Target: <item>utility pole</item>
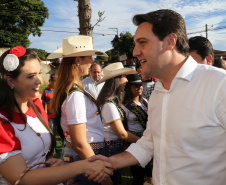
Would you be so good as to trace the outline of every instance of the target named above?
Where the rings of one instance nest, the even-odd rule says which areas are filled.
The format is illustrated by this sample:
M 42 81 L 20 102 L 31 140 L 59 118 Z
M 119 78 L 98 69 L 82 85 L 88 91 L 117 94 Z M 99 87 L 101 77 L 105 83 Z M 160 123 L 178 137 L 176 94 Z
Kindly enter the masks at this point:
M 208 34 L 207 23 L 206 26 L 206 37 L 208 40 Z
M 113 29 L 117 31 L 117 37 L 118 35 L 118 28 L 110 28 L 108 29 Z

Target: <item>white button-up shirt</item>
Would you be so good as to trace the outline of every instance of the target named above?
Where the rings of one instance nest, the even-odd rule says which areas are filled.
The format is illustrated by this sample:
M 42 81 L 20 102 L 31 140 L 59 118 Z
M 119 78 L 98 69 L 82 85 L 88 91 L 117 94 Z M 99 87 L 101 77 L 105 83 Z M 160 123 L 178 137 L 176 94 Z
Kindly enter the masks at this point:
M 154 90 L 149 100 L 148 119 L 147 128 L 144 133 L 143 137 L 133 144 L 127 149 L 139 162 L 144 167 L 151 159 L 154 155 L 153 179 L 155 185 L 165 184 L 166 185 L 226 185 L 226 71 L 208 65 L 198 64 L 190 56 L 186 62 L 178 72 L 171 85 L 170 90 L 166 90 L 158 80 Z
M 98 85 L 95 85 L 98 83 L 90 76 L 82 80 L 82 84 L 84 89 L 92 95 L 93 95 L 93 96 L 96 100 L 101 90 L 104 85 L 105 82 L 102 83 Z M 103 77 L 102 75 L 101 78 Z

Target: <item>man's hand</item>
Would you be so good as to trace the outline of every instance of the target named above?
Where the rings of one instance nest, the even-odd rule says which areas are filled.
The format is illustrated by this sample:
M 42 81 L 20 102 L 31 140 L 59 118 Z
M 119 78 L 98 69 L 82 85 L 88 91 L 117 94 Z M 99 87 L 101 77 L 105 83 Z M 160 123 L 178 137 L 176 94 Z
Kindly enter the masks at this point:
M 97 182 L 99 183 L 109 178 L 110 177 L 108 176 L 113 174 L 113 171 L 117 169 L 114 164 L 113 161 L 112 161 L 107 157 L 100 155 L 95 155 L 89 158 L 88 159 L 89 162 L 94 162 L 100 160 L 108 163 L 111 164 L 111 165 L 112 166 L 107 168 L 112 172 L 112 174 L 106 173 L 107 172 L 103 173 L 99 173 L 95 172 L 90 175 L 86 174 L 84 175 L 87 176 L 89 180 L 94 180 L 92 181 Z

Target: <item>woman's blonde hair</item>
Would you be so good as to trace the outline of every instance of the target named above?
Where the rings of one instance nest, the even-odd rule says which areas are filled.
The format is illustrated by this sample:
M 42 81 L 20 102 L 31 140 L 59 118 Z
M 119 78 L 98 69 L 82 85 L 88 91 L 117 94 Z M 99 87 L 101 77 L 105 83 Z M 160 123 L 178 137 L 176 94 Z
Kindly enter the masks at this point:
M 80 78 L 79 70 L 77 64 L 76 66 L 75 61 L 76 57 L 69 57 L 67 58 L 63 58 L 61 63 L 58 69 L 57 74 L 57 79 L 55 83 L 53 99 L 51 101 L 51 108 L 52 112 L 56 114 L 59 113 L 62 101 L 61 99 L 66 92 L 67 96 L 68 96 L 69 91 L 74 84 L 76 83 L 79 87 L 81 89 L 83 89 Z

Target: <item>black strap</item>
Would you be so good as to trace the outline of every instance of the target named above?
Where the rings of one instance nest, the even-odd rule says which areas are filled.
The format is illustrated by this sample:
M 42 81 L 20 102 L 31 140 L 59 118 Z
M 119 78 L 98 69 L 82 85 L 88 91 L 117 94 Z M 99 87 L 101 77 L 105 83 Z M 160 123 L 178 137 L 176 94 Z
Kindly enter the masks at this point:
M 96 115 L 100 115 L 100 107 L 96 101 L 95 98 L 90 95 L 90 94 L 83 90 L 79 88 L 77 84 L 74 84 L 69 91 L 68 95 L 67 95 L 66 91 L 61 98 L 60 103 L 59 109 L 57 114 L 56 115 L 57 129 L 58 133 L 62 140 L 65 138 L 64 133 L 63 135 L 63 131 L 60 124 L 61 116 L 61 107 L 63 103 L 67 97 L 69 95 L 74 92 L 77 91 L 81 92 L 89 98 L 97 107 Z
M 134 101 L 130 100 L 131 101 L 126 101 L 124 104 L 124 106 L 128 109 L 133 113 L 135 114 L 138 119 L 140 124 L 142 125 L 145 130 L 146 128 L 146 127 L 148 115 L 142 108 L 141 106 L 137 105 Z

